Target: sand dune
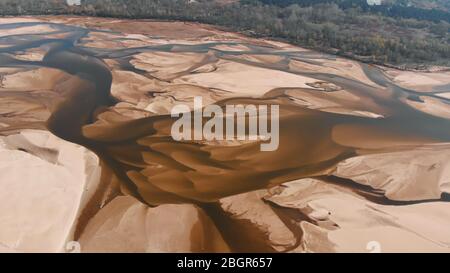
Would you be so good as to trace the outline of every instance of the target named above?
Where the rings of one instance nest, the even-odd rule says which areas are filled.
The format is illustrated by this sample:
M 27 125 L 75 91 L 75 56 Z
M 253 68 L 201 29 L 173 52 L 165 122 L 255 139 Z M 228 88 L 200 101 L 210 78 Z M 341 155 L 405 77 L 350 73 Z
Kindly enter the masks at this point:
M 255 239 L 265 243 L 267 248 L 276 251 L 286 251 L 295 246 L 296 240 L 297 242 L 296 236 L 285 224 L 270 205 L 265 203 L 262 198 L 267 194 L 267 191 L 263 190 L 259 191 L 253 192 L 238 195 L 222 199 L 220 203 L 225 212 L 227 212 L 233 220 L 241 223 L 238 227 L 242 233 L 249 237 L 255 236 Z
M 82 247 L 82 252 L 198 252 L 228 252 L 229 248 L 212 222 L 205 213 L 195 206 L 191 205 L 165 205 L 154 208 L 150 208 L 130 197 L 117 197 L 97 214 L 90 222 L 80 239 Z
M 236 96 L 246 96 L 259 97 L 271 90 L 278 87 L 300 87 L 307 88 L 306 83 L 315 81 L 312 79 L 277 71 L 270 71 L 271 76 L 270 78 L 266 77 L 268 70 L 241 64 L 224 61 L 217 64 L 217 68 L 214 72 L 194 74 L 192 75 L 184 76 L 174 81 L 177 83 L 187 83 L 211 88 L 215 88 L 231 92 L 236 93 Z
M 77 217 L 82 208 L 80 205 L 85 194 L 89 191 L 94 190 L 99 176 L 98 158 L 91 152 L 82 147 L 64 141 L 45 131 L 26 130 L 16 135 L 12 135 L 1 139 L 0 158 L 1 177 L 0 182 L 2 189 L 0 207 L 3 212 L 0 218 L 0 251 L 5 252 L 56 252 L 65 251 L 65 244 L 73 238 L 73 228 L 77 221 Z
M 54 29 L 47 25 L 39 25 L 35 26 L 27 26 L 19 27 L 12 29 L 3 29 L 0 37 L 10 36 L 13 35 L 28 34 L 35 33 L 50 32 L 54 31 Z M 10 20 L 6 21 L 9 23 L 13 23 L 15 21 L 8 21 Z M 19 22 L 23 22 L 23 20 L 18 20 Z
M 414 252 L 419 251 L 442 252 L 448 252 L 450 247 L 447 227 L 449 217 L 444 215 L 448 210 L 449 204 L 444 202 L 428 203 L 397 207 L 397 206 L 380 205 L 366 200 L 352 193 L 347 192 L 338 186 L 332 186 L 318 180 L 299 180 L 284 185 L 281 193 L 266 197 L 268 201 L 273 202 L 280 206 L 292 209 L 292 214 L 302 214 L 310 219 L 302 223 L 301 228 L 306 233 L 303 238 L 302 247 L 297 250 L 312 252 L 320 251 L 331 252 L 370 252 L 374 250 L 370 247 L 374 242 L 379 245 L 381 252 Z M 313 216 L 320 214 L 324 215 L 318 219 Z
M 433 91 L 433 87 L 449 85 L 450 83 L 450 72 L 448 71 L 432 72 L 434 73 L 426 72 L 415 72 L 392 70 L 387 70 L 386 73 L 393 81 L 403 87 L 412 89 L 417 90 L 423 92 L 428 92 Z
M 374 155 L 368 155 L 352 158 L 338 164 L 335 174 L 340 177 L 350 179 L 361 184 L 369 186 L 375 189 L 379 189 L 385 191 L 385 196 L 391 200 L 406 201 L 416 201 L 434 199 L 440 199 L 443 193 L 449 193 L 450 180 L 449 167 L 447 162 L 450 155 L 448 144 L 430 146 L 417 149 Z

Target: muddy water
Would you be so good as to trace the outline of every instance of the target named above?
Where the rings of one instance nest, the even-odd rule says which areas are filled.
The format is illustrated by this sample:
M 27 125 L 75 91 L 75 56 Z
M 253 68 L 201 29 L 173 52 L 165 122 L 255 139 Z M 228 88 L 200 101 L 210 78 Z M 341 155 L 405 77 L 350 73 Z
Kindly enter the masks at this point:
M 224 230 L 232 230 L 235 223 L 225 220 L 220 208 L 212 203 L 224 197 L 277 185 L 295 179 L 329 175 L 338 162 L 357 155 L 407 149 L 425 144 L 450 141 L 450 120 L 430 115 L 409 106 L 408 100 L 417 99 L 417 91 L 404 89 L 394 84 L 376 68 L 363 65 L 364 71 L 374 85 L 332 74 L 303 71 L 289 66 L 289 61 L 293 59 L 320 65 L 321 60 L 334 57 L 308 52 L 286 51 L 250 44 L 243 44 L 250 50 L 242 52 L 214 50 L 217 45 L 236 45 L 236 43 L 207 43 L 199 45 L 170 44 L 120 49 L 87 48 L 79 41 L 93 30 L 60 24 L 50 24 L 55 31 L 46 33 L 23 35 L 8 35 L 0 38 L 0 65 L 4 67 L 23 67 L 27 68 L 46 67 L 58 69 L 71 75 L 70 79 L 55 86 L 62 98 L 52 105 L 52 113 L 46 124 L 50 131 L 61 138 L 83 145 L 97 153 L 114 171 L 128 191 L 140 200 L 150 205 L 170 203 L 196 203 L 203 207 Z M 270 91 L 260 98 L 231 98 L 217 102 L 222 106 L 229 104 L 280 104 L 280 144 L 278 150 L 271 152 L 260 152 L 260 143 L 247 143 L 237 146 L 191 142 L 175 142 L 170 136 L 170 129 L 174 119 L 166 115 L 155 115 L 145 118 L 124 121 L 116 118 L 107 109 L 117 103 L 110 95 L 112 73 L 103 60 L 107 58 L 117 60 L 124 70 L 129 69 L 138 73 L 128 62 L 130 56 L 143 52 L 175 52 L 213 53 L 214 58 L 205 59 L 203 64 L 217 60 L 231 60 L 249 65 L 305 76 L 335 84 L 358 98 L 357 102 L 348 102 L 348 108 L 381 114 L 384 118 L 374 118 L 335 113 L 309 109 L 295 102 L 289 92 L 312 92 L 298 88 L 280 88 Z M 23 61 L 13 58 L 17 52 L 44 46 L 47 50 L 43 61 Z M 281 61 L 273 63 L 255 62 L 238 58 L 242 54 L 277 55 L 282 57 Z M 33 26 L 46 23 L 0 24 L 0 31 L 25 26 Z M 445 99 L 437 98 L 433 92 L 419 95 L 436 98 L 445 103 L 449 102 Z M 57 33 L 60 38 L 47 38 Z M 261 250 L 270 251 L 262 245 Z

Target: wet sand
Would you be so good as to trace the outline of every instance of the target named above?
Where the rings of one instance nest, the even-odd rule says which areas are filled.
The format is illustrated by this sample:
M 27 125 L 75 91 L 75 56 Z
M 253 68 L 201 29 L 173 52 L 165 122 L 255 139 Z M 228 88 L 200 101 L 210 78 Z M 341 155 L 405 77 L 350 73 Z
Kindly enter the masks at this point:
M 62 140 L 83 146 L 97 155 L 104 166 L 100 186 L 79 211 L 78 219 L 73 225 L 73 238 L 88 246 L 85 251 L 300 251 L 361 251 L 365 249 L 353 242 L 351 228 L 359 228 L 361 241 L 372 237 L 376 242 L 378 233 L 370 229 L 370 220 L 346 208 L 354 202 L 345 195 L 349 191 L 370 211 L 375 211 L 378 205 L 402 215 L 413 213 L 412 220 L 399 227 L 382 226 L 399 238 L 398 245 L 392 243 L 386 251 L 450 251 L 448 242 L 435 243 L 428 235 L 433 226 L 449 224 L 445 217 L 430 217 L 428 224 L 412 235 L 404 230 L 417 230 L 417 224 L 425 214 L 448 209 L 448 188 L 447 146 L 450 141 L 450 110 L 448 98 L 440 95 L 450 91 L 448 72 L 429 73 L 403 72 L 383 69 L 277 42 L 254 39 L 196 24 L 72 17 L 38 17 L 39 22 L 26 18 L 5 18 L 0 21 L 0 115 L 0 134 L 7 136 L 31 129 L 47 130 Z M 223 107 L 230 104 L 280 105 L 280 147 L 274 152 L 260 152 L 260 141 L 233 142 L 174 141 L 169 134 L 174 120 L 169 114 L 172 107 L 179 104 L 192 105 L 194 96 L 202 96 L 205 104 L 215 103 Z M 306 212 L 267 198 L 265 192 L 274 198 L 279 194 L 286 196 L 285 183 L 321 178 L 325 188 L 336 183 L 334 178 L 346 179 L 345 186 L 338 187 L 330 198 L 339 200 L 336 204 L 326 201 L 326 205 L 342 207 L 342 218 L 331 217 L 325 228 L 306 214 L 311 213 L 317 218 L 326 218 L 321 209 L 309 204 Z M 145 221 L 161 211 L 177 211 L 177 206 L 191 218 L 180 232 L 186 242 L 183 249 L 170 247 L 175 243 L 150 240 L 139 245 L 125 244 L 130 228 L 140 230 L 138 237 L 163 232 L 164 219 L 160 219 L 161 225 L 142 230 Z M 320 203 L 323 198 L 312 191 L 307 202 Z M 137 219 L 133 227 L 121 226 L 122 219 Z M 317 184 L 305 182 L 306 187 L 295 184 L 308 193 Z M 40 158 L 48 158 L 48 153 L 24 150 Z M 405 244 L 409 235 L 421 237 L 412 244 Z M 201 244 L 198 240 L 214 240 L 214 245 Z M 123 238 L 109 245 L 108 238 Z M 134 217 L 126 216 L 130 214 L 147 214 Z

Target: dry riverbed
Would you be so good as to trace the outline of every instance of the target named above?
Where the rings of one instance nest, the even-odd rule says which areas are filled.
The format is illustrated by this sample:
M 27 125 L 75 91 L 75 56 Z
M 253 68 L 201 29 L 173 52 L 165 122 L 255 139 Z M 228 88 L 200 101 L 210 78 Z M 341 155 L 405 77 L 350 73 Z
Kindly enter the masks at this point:
M 375 67 L 269 40 L 255 39 L 194 23 L 51 16 L 45 17 L 0 18 L 0 183 L 2 187 L 0 202 L 0 252 L 65 252 L 70 241 L 79 241 L 82 252 L 369 252 L 450 252 L 450 105 L 450 71 L 415 72 Z M 257 142 L 175 142 L 169 138 L 171 121 L 168 115 L 174 106 L 187 103 L 192 109 L 195 96 L 201 96 L 204 104 L 280 104 L 280 146 L 277 151 L 264 153 L 256 150 Z

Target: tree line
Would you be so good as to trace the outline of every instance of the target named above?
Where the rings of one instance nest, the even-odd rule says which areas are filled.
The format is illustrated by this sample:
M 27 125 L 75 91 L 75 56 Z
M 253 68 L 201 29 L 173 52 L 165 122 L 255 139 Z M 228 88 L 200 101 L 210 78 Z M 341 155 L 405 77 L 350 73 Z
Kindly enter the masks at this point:
M 246 0 L 245 3 L 260 2 L 264 4 L 275 5 L 285 7 L 295 4 L 305 7 L 323 3 L 329 4 L 334 3 L 338 5 L 342 9 L 346 9 L 359 7 L 362 11 L 397 18 L 412 18 L 437 22 L 444 21 L 450 22 L 450 14 L 447 10 L 431 8 L 427 9 L 415 6 L 411 6 L 409 2 L 405 1 L 386 2 L 379 5 L 369 5 L 367 0 Z M 421 0 L 425 2 L 428 0 Z

